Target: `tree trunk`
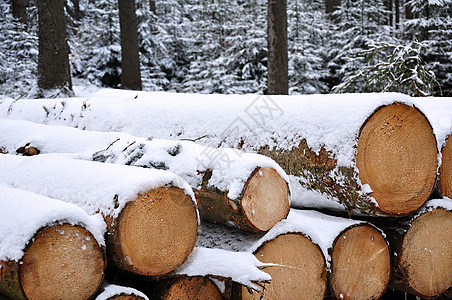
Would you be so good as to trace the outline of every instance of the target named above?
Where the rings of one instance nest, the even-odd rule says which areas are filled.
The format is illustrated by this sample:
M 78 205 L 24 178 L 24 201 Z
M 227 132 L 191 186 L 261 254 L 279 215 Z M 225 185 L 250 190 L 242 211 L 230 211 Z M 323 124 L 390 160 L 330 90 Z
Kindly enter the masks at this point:
M 338 199 L 351 214 L 355 208 L 369 215 L 380 215 L 393 216 L 407 215 L 417 210 L 426 202 L 433 190 L 436 178 L 437 158 L 436 140 L 429 123 L 423 114 L 414 107 L 403 104 L 394 104 L 378 108 L 362 126 L 357 141 L 354 166 L 350 168 L 340 167 L 336 169 L 337 161 L 328 150 L 322 147 L 321 151 L 316 153 L 308 147 L 309 139 L 303 141 L 296 147 L 291 150 L 276 150 L 265 147 L 259 152 L 274 159 L 287 173 L 301 177 L 300 183 L 305 189 L 318 191 Z M 355 174 L 355 169 L 359 170 L 359 174 Z
M 149 0 L 149 8 L 150 12 L 154 13 L 155 15 L 156 13 L 156 1 L 154 0 Z
M 171 173 L 160 170 L 154 170 L 76 160 L 53 155 L 28 157 L 0 155 L 0 175 L 2 182 L 40 194 L 76 204 L 89 214 L 102 213 L 108 226 L 107 243 L 107 253 L 115 264 L 124 269 L 144 275 L 161 275 L 171 272 L 184 263 L 193 249 L 197 238 L 198 220 L 192 191 L 182 179 Z M 21 174 L 28 174 L 25 180 Z M 16 171 L 11 172 L 5 169 Z
M 341 5 L 341 0 L 325 0 L 325 12 L 328 19 L 332 22 L 336 24 L 338 24 L 340 21 L 340 16 L 334 15 L 334 13 L 338 10 Z
M 21 23 L 26 24 L 27 24 L 28 19 L 27 14 L 27 0 L 12 0 L 12 13 L 14 17 L 14 18 L 18 19 Z
M 43 90 L 60 89 L 65 93 L 69 95 L 72 91 L 72 85 L 69 61 L 69 49 L 67 41 L 67 34 L 63 0 L 44 0 L 37 1 L 38 7 L 39 29 L 39 45 L 38 68 L 38 87 Z
M 141 90 L 142 88 L 140 68 L 139 52 L 138 41 L 137 20 L 135 9 L 135 0 L 118 0 L 119 6 L 120 31 L 122 63 L 121 62 L 122 70 L 121 89 Z
M 396 221 L 390 224 L 382 225 L 387 227 L 385 230 L 392 249 L 394 253 L 393 262 L 394 269 L 390 285 L 393 288 L 416 295 L 423 298 L 429 299 L 437 297 L 452 287 L 452 211 L 439 207 L 434 207 L 427 210 L 407 222 Z M 450 199 L 448 207 L 452 207 Z
M 288 185 L 275 169 L 267 167 L 264 168 L 258 167 L 251 175 L 248 179 L 243 190 L 241 197 L 237 200 L 233 200 L 228 197 L 228 191 L 223 192 L 215 188 L 209 187 L 209 180 L 212 175 L 211 171 L 205 173 L 201 189 L 195 191 L 202 218 L 218 223 L 226 224 L 230 222 L 244 230 L 255 231 L 266 231 L 270 229 L 278 222 L 287 216 L 289 209 L 288 195 L 289 195 Z
M 222 96 L 218 102 L 218 95 L 172 95 L 171 99 L 152 93 L 140 93 L 138 101 L 130 101 L 136 96 L 136 92 L 124 92 L 119 96 L 115 90 L 115 107 L 111 108 L 107 98 L 114 95 L 105 93 L 88 101 L 74 99 L 71 106 L 56 100 L 48 101 L 46 114 L 41 105 L 28 101 L 17 101 L 3 106 L 2 116 L 10 118 L 32 118 L 38 122 L 63 123 L 91 130 L 118 130 L 145 137 L 193 139 L 202 144 L 237 148 L 270 156 L 289 174 L 292 188 L 292 205 L 296 207 L 335 210 L 349 213 L 394 216 L 407 215 L 419 209 L 429 197 L 434 187 L 437 170 L 437 142 L 430 123 L 422 112 L 430 113 L 430 108 L 425 101 L 397 94 L 361 94 L 293 96 L 258 96 L 250 95 Z M 447 101 L 439 101 L 436 107 L 448 108 Z M 438 130 L 446 130 L 438 121 L 433 123 Z M 131 113 L 127 116 L 119 112 L 127 110 Z M 321 201 L 314 200 L 316 195 L 320 197 Z M 89 104 L 89 109 L 82 108 Z
M 400 5 L 399 0 L 394 0 L 395 6 L 395 25 L 396 29 L 399 29 L 400 21 Z
M 308 238 L 301 233 L 288 233 L 279 236 L 263 244 L 254 254 L 261 262 L 277 264 L 281 266 L 272 266 L 264 269 L 272 278 L 271 283 L 262 283 L 261 292 L 254 292 L 245 286 L 235 287 L 239 289 L 236 293 L 239 299 L 302 299 L 324 299 L 326 291 L 326 272 L 325 259 L 320 248 L 316 245 Z
M 265 283 L 263 291 L 253 293 L 245 287 L 238 285 L 234 285 L 232 291 L 232 299 L 263 299 L 299 299 L 324 299 L 325 295 L 340 299 L 341 293 L 345 299 L 377 299 L 385 292 L 390 275 L 390 257 L 388 245 L 381 232 L 369 223 L 341 218 L 328 216 L 314 211 L 300 211 L 292 209 L 287 219 L 279 223 L 263 236 L 250 235 L 233 229 L 227 229 L 207 223 L 199 238 L 199 244 L 208 247 L 222 247 L 229 250 L 242 251 L 252 251 L 259 260 L 266 263 L 273 263 L 278 265 L 262 269 L 272 276 L 271 283 Z M 330 286 L 327 288 L 327 277 Z
M 88 299 L 97 291 L 103 280 L 106 262 L 103 252 L 92 235 L 87 230 L 80 226 L 67 224 L 57 224 L 39 230 L 24 251 L 24 256 L 19 262 L 11 261 L 0 261 L 0 292 L 14 299 Z
M 161 168 L 174 172 L 188 181 L 195 192 L 201 217 L 218 223 L 228 223 L 245 230 L 258 231 L 266 231 L 288 215 L 289 208 L 289 193 L 288 184 L 281 169 L 272 160 L 260 155 L 242 153 L 234 149 L 218 149 L 205 147 L 186 141 L 147 140 L 124 134 L 120 135 L 100 132 L 92 132 L 68 128 L 64 128 L 15 120 L 0 120 L 0 147 L 4 147 L 5 151 L 29 156 L 40 153 L 40 147 L 47 153 L 57 152 L 64 153 L 86 152 L 96 161 L 155 168 Z M 230 194 L 231 189 L 237 190 L 236 196 Z M 43 145 L 36 149 L 36 143 Z M 24 145 L 23 141 L 31 141 Z M 245 171 L 239 173 L 238 168 Z M 231 178 L 230 182 L 223 178 Z M 221 186 L 214 183 L 220 181 Z M 10 135 L 13 131 L 17 135 Z
M 267 70 L 268 74 L 267 81 L 267 94 L 271 95 L 275 95 L 279 94 L 284 95 L 288 95 L 288 53 L 287 30 L 287 0 L 268 0 L 267 34 L 267 43 L 268 51 Z

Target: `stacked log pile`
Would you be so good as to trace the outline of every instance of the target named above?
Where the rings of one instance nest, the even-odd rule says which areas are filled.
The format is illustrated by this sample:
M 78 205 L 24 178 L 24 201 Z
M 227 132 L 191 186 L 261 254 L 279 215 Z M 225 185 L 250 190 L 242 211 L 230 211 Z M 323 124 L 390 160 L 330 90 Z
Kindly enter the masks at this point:
M 80 205 L 90 215 L 101 213 L 107 225 L 106 251 L 116 271 L 107 274 L 111 281 L 136 287 L 153 299 L 195 299 L 201 295 L 213 299 L 324 299 L 380 299 L 389 287 L 430 300 L 452 289 L 452 203 L 448 198 L 429 200 L 431 195 L 451 197 L 452 185 L 450 127 L 452 104 L 444 104 L 446 113 L 433 109 L 430 104 L 399 94 L 350 95 L 287 97 L 173 95 L 164 97 L 160 94 L 102 91 L 90 99 L 22 101 L 0 103 L 0 116 L 9 117 L 0 123 L 0 163 L 0 183 Z M 173 178 L 153 181 L 149 186 L 139 179 L 147 169 L 165 169 Z M 63 126 L 40 125 L 11 118 L 62 124 L 101 132 L 90 132 Z M 239 275 L 248 273 L 237 265 L 249 263 L 252 271 L 245 280 Z M 89 165 L 103 170 L 88 176 L 83 166 Z M 133 187 L 129 190 L 98 188 L 103 186 Z M 180 255 L 171 256 L 180 244 L 184 245 Z M 199 235 L 196 207 L 202 219 Z M 161 200 L 166 204 L 155 211 L 154 205 Z M 170 219 L 179 225 L 159 224 Z M 105 200 L 92 200 L 104 194 Z M 164 265 L 153 270 L 155 262 Z M 293 208 L 289 211 L 289 196 Z

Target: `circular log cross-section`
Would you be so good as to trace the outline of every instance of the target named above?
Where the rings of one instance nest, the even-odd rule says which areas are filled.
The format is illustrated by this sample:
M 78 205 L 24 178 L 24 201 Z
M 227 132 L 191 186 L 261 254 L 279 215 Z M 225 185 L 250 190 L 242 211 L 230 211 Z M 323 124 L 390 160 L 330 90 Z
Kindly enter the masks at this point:
M 436 178 L 437 164 L 437 151 L 436 140 L 430 124 L 426 118 L 418 109 L 404 104 L 396 103 L 381 108 L 372 114 L 362 127 L 357 147 L 356 165 L 359 170 L 359 177 L 362 184 L 368 184 L 372 190 L 370 196 L 374 198 L 381 210 L 386 213 L 395 215 L 399 214 L 404 215 L 411 213 L 421 207 L 429 197 L 433 190 Z
M 267 167 L 260 167 L 251 175 L 244 189 L 241 202 L 242 208 L 246 218 L 253 227 L 259 231 L 267 231 L 273 227 L 278 222 L 285 218 L 289 211 L 289 191 L 288 186 L 284 179 L 279 175 L 275 169 Z
M 207 278 L 203 277 L 182 277 L 175 280 L 168 288 L 168 289 L 161 299 L 166 300 L 176 300 L 180 299 L 189 300 L 203 299 L 218 300 L 222 300 L 223 297 L 220 291 L 213 281 Z
M 38 234 L 25 252 L 20 269 L 20 279 L 23 291 L 27 299 L 89 299 L 100 287 L 104 278 L 105 258 L 103 252 L 90 232 L 81 227 L 67 224 L 63 224 L 46 228 Z
M 106 249 L 112 251 L 112 255 L 119 267 L 143 275 L 161 275 L 171 272 L 183 264 L 193 250 L 197 237 L 198 222 L 196 208 L 190 196 L 185 194 L 184 190 L 174 187 L 160 187 L 139 195 L 135 200 L 128 203 L 115 221 L 118 233 L 114 244 L 119 245 L 119 249 Z
M 386 289 L 390 278 L 390 274 L 391 270 L 389 249 L 386 241 L 380 232 L 371 226 L 367 225 L 359 225 L 346 230 L 336 238 L 331 256 L 332 265 L 331 268 L 331 287 L 333 295 L 337 299 L 379 299 Z
M 442 154 L 442 163 L 440 169 L 440 181 L 439 179 L 442 194 L 448 198 L 452 198 L 452 138 L 448 138 L 441 152 Z
M 409 285 L 416 293 L 428 298 L 434 297 L 441 294 L 448 289 L 452 287 L 452 212 L 441 209 L 435 209 L 431 211 L 423 214 L 413 221 L 403 239 L 401 250 L 399 254 L 398 268 Z
M 319 247 L 303 235 L 294 233 L 281 235 L 265 244 L 254 254 L 261 262 L 282 265 L 268 267 L 264 270 L 272 277 L 271 283 L 265 284 L 260 293 L 256 292 L 250 293 L 246 287 L 242 287 L 242 299 L 324 299 L 326 290 L 326 266 L 325 259 Z

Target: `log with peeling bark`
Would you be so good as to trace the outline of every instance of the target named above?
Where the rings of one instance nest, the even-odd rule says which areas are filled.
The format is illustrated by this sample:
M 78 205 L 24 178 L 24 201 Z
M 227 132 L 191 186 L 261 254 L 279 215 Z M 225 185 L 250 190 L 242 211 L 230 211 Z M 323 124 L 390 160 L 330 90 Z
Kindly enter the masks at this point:
M 248 288 L 241 286 L 235 286 L 233 290 L 234 297 L 241 299 L 295 299 L 302 297 L 309 299 L 323 299 L 326 295 L 338 299 L 342 297 L 346 299 L 377 299 L 385 292 L 390 276 L 390 257 L 388 245 L 380 230 L 366 222 L 328 216 L 318 212 L 291 210 L 287 219 L 280 222 L 265 235 L 260 237 L 245 235 L 231 229 L 222 228 L 214 225 L 206 226 L 200 236 L 200 242 L 206 246 L 227 248 L 233 250 L 247 249 L 255 254 L 258 259 L 264 262 L 278 264 L 263 269 L 272 276 L 272 282 L 264 284 L 264 289 L 259 293 L 252 293 Z M 328 290 L 326 285 L 328 277 Z
M 441 160 L 441 165 L 439 171 L 439 185 L 441 194 L 449 198 L 452 198 L 452 138 L 449 136 L 445 142 L 441 150 L 442 157 Z
M 406 220 L 398 220 L 391 223 L 386 223 L 385 231 L 390 242 L 393 253 L 393 260 L 394 270 L 390 284 L 391 287 L 427 299 L 435 298 L 444 293 L 452 287 L 452 200 L 445 198 L 443 199 L 437 199 L 428 201 L 425 207 L 417 215 Z
M 421 207 L 429 197 L 436 179 L 437 163 L 437 147 L 431 125 L 419 108 L 425 102 L 434 100 L 417 99 L 395 93 L 293 96 L 220 95 L 187 95 L 102 90 L 86 99 L 27 101 L 5 101 L 0 106 L 0 116 L 27 119 L 41 122 L 65 124 L 90 130 L 121 131 L 144 137 L 151 136 L 159 138 L 190 139 L 205 145 L 238 148 L 270 156 L 292 176 L 293 204 L 298 207 L 334 209 L 360 214 L 397 216 L 410 214 Z M 319 202 L 316 197 L 306 197 L 308 191 L 327 196 L 328 200 Z
M 103 236 L 105 225 L 101 216 L 89 216 L 80 208 L 74 205 L 20 190 L 10 188 L 0 187 L 0 209 L 2 216 L 0 223 L 0 292 L 12 299 L 88 299 L 97 292 L 103 281 L 106 262 L 104 250 L 101 245 L 104 244 Z
M 0 120 L 0 144 L 7 152 L 25 155 L 34 155 L 40 153 L 72 153 L 83 152 L 86 159 L 111 163 L 122 164 L 169 170 L 179 175 L 187 181 L 195 191 L 201 217 L 219 223 L 226 223 L 246 230 L 257 231 L 265 231 L 287 216 L 289 209 L 289 200 L 288 177 L 274 161 L 262 155 L 243 153 L 237 150 L 224 148 L 220 149 L 206 147 L 187 141 L 151 140 L 120 133 L 89 132 L 66 127 L 43 125 L 19 120 Z
M 0 181 L 26 190 L 76 204 L 82 208 L 89 214 L 102 213 L 107 224 L 107 253 L 114 263 L 124 269 L 144 275 L 159 275 L 171 272 L 184 263 L 193 249 L 197 238 L 198 218 L 194 195 L 188 184 L 175 174 L 166 171 L 137 168 L 77 160 L 60 155 L 43 155 L 28 157 L 8 155 L 0 155 Z

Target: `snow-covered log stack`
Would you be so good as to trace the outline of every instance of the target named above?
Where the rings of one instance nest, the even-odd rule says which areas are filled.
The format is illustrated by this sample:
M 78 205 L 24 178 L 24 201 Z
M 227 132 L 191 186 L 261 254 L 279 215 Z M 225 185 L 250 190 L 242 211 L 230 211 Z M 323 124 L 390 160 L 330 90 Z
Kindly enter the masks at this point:
M 0 182 L 46 196 L 77 204 L 89 214 L 102 213 L 108 226 L 107 243 L 107 252 L 117 266 L 144 275 L 159 275 L 169 273 L 184 263 L 195 245 L 198 226 L 198 217 L 193 193 L 188 184 L 179 177 L 167 171 L 138 168 L 70 159 L 61 155 L 54 154 L 27 157 L 0 155 Z
M 428 299 L 433 298 L 443 293 L 452 286 L 452 200 L 446 198 L 444 199 L 437 199 L 428 201 L 425 207 L 414 216 L 407 219 L 394 221 L 386 224 L 382 223 L 380 227 L 384 228 L 393 251 L 393 266 L 394 272 L 390 283 L 391 287 Z
M 289 209 L 289 198 L 288 177 L 282 169 L 271 159 L 262 155 L 243 153 L 234 149 L 219 149 L 202 146 L 188 141 L 175 141 L 138 138 L 127 134 L 102 132 L 91 132 L 67 127 L 44 125 L 24 121 L 10 120 L 0 120 L 0 147 L 5 152 L 13 154 L 33 155 L 40 153 L 83 153 L 82 158 L 104 162 L 167 170 L 177 174 L 187 181 L 195 192 L 201 217 L 219 223 L 227 223 L 245 230 L 260 231 L 267 231 L 279 221 L 287 216 Z
M 195 95 L 105 90 L 101 90 L 89 99 L 22 101 L 4 101 L 0 105 L 0 115 L 40 122 L 64 124 L 91 130 L 128 132 L 137 136 L 179 139 L 194 139 L 206 145 L 239 148 L 264 154 L 274 158 L 292 178 L 294 204 L 301 207 L 339 209 L 354 213 L 376 215 L 407 215 L 419 209 L 427 200 L 435 185 L 437 166 L 437 148 L 434 134 L 428 121 L 417 107 L 418 100 L 396 93 L 295 96 L 217 95 Z M 327 196 L 328 201 L 312 203 L 303 201 L 306 190 L 313 190 Z
M 280 222 L 263 236 L 249 235 L 232 229 L 228 229 L 211 224 L 205 226 L 199 240 L 201 244 L 210 247 L 218 247 L 238 251 L 246 251 L 254 253 L 258 259 L 264 262 L 275 264 L 265 269 L 272 277 L 271 283 L 265 285 L 260 294 L 251 292 L 245 287 L 240 287 L 234 291 L 236 297 L 240 299 L 258 299 L 262 296 L 266 299 L 287 299 L 297 295 L 302 295 L 308 299 L 322 299 L 330 293 L 334 298 L 357 299 L 377 299 L 385 292 L 390 276 L 390 257 L 387 243 L 381 232 L 370 223 L 329 216 L 313 211 L 305 211 L 291 210 L 287 219 Z M 327 290 L 327 273 L 330 288 Z
M 21 190 L 0 186 L 0 292 L 14 299 L 87 299 L 94 295 L 102 283 L 106 264 L 104 250 L 105 243 L 103 236 L 107 226 L 100 215 L 90 216 L 80 208 L 74 205 Z

